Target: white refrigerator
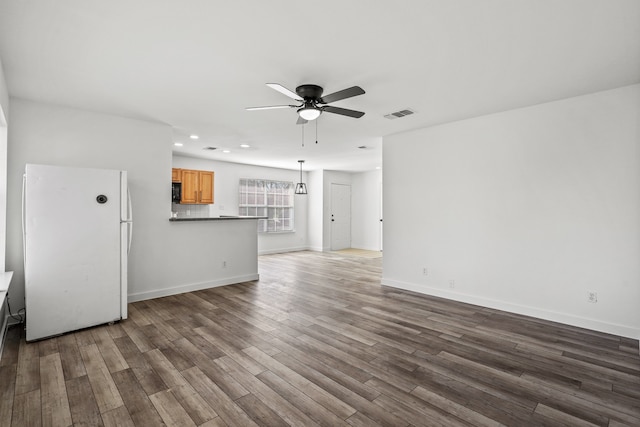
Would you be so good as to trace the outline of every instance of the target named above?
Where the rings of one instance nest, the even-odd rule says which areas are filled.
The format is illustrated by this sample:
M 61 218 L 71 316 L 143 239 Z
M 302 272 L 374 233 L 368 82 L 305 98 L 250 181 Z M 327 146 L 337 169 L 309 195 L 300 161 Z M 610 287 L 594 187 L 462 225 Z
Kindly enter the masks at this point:
M 127 260 L 132 234 L 132 213 L 126 171 L 114 170 L 64 167 L 47 165 L 27 164 L 23 184 L 23 220 L 25 275 L 26 341 L 33 341 L 88 327 L 127 318 Z

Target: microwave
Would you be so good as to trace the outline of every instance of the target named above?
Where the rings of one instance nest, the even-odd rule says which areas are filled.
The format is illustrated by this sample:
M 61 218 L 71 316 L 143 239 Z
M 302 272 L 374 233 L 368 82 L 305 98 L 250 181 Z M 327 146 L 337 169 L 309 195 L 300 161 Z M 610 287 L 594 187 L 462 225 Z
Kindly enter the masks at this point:
M 181 199 L 181 187 L 182 187 L 181 183 L 172 183 L 172 203 L 180 203 Z

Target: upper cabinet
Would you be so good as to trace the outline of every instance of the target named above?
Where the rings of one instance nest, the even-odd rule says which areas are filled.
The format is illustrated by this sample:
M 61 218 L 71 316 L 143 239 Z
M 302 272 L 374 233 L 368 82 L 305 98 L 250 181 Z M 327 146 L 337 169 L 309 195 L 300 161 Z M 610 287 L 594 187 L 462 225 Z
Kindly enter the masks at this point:
M 174 168 L 172 170 L 172 183 L 180 183 L 181 181 L 181 173 L 182 169 Z
M 182 185 L 181 196 L 181 204 L 197 204 L 199 201 L 199 197 L 198 190 L 199 192 L 198 179 L 198 171 L 193 170 L 189 170 L 183 169 L 181 172 L 181 181 Z
M 198 173 L 199 191 L 200 199 L 199 203 L 204 204 L 214 204 L 214 171 L 199 171 Z
M 214 171 L 206 171 L 182 169 L 173 169 L 172 174 L 172 180 L 175 182 L 181 182 L 181 204 L 214 204 Z M 179 171 L 179 181 L 175 181 L 176 170 Z

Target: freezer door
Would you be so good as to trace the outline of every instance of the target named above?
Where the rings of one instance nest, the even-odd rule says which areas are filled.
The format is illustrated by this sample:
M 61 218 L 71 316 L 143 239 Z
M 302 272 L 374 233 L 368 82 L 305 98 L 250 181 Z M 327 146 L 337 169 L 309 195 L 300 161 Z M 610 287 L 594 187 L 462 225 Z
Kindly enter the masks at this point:
M 121 186 L 120 171 L 95 169 L 73 168 L 29 164 L 26 168 L 25 199 L 25 292 L 27 341 L 34 340 L 120 319 L 122 295 L 121 278 Z

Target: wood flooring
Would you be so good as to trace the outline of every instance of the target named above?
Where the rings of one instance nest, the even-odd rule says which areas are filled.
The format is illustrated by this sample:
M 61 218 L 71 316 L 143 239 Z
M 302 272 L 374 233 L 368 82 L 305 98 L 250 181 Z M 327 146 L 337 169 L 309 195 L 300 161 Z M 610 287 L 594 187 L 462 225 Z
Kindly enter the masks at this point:
M 356 256 L 368 258 L 382 258 L 382 252 L 380 251 L 367 250 L 363 249 L 351 248 L 347 248 L 349 249 L 344 249 L 333 252 L 339 255 Z
M 260 281 L 216 288 L 130 304 L 130 318 L 114 325 L 92 328 L 27 345 L 20 327 L 10 329 L 0 364 L 0 426 L 367 426 L 636 426 L 640 425 L 640 361 L 637 341 L 380 286 L 381 260 L 329 253 L 301 252 L 260 257 Z

